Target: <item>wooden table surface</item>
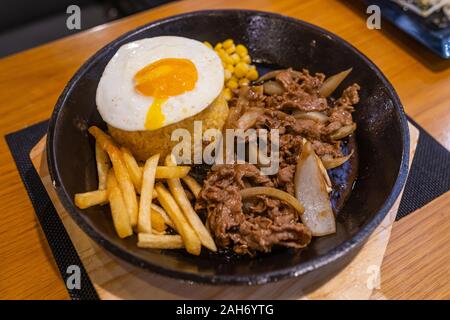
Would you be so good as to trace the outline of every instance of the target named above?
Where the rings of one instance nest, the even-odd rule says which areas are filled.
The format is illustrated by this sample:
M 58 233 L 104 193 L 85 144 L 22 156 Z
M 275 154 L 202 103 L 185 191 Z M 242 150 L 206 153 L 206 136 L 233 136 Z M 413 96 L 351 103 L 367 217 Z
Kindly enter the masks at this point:
M 365 8 L 353 1 L 317 0 L 249 0 L 220 0 L 198 1 L 188 0 L 174 3 L 95 28 L 49 44 L 5 58 L 0 60 L 0 135 L 4 135 L 49 118 L 56 100 L 67 82 L 82 63 L 100 48 L 125 32 L 141 25 L 163 17 L 195 10 L 223 8 L 244 8 L 276 12 L 301 19 L 329 30 L 350 42 L 377 64 L 394 85 L 408 114 L 450 150 L 450 62 L 440 59 L 384 21 L 381 30 L 370 30 L 366 28 Z M 19 299 L 69 299 L 44 235 L 40 227 L 7 145 L 3 138 L 0 143 L 0 299 L 10 298 Z M 394 224 L 392 235 L 383 264 L 381 276 L 381 287 L 377 292 L 377 297 L 392 299 L 450 299 L 450 191 L 423 208 Z

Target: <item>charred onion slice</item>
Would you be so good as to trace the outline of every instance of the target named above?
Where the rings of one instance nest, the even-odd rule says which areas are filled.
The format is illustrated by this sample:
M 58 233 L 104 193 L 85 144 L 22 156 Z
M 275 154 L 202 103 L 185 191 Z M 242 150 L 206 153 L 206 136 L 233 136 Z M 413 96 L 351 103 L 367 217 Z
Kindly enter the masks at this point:
M 352 70 L 352 68 L 346 70 L 332 76 L 326 79 L 319 90 L 319 94 L 323 97 L 327 97 L 331 95 L 335 90 L 342 82 L 348 75 Z
M 326 115 L 320 112 L 315 111 L 305 112 L 301 111 L 297 111 L 292 114 L 294 118 L 299 119 L 303 119 L 312 120 L 317 122 L 324 123 L 328 121 L 329 119 L 330 118 Z
M 285 91 L 283 87 L 279 82 L 275 81 L 268 81 L 263 84 L 264 93 L 268 95 L 282 95 L 284 92 Z
M 304 205 L 305 211 L 301 217 L 302 222 L 309 228 L 313 236 L 322 236 L 334 233 L 336 232 L 336 227 L 334 214 L 332 210 L 325 180 L 322 175 L 319 163 L 311 144 L 308 141 L 304 146 L 300 157 L 297 163 L 295 178 L 295 193 L 297 200 Z
M 353 133 L 356 129 L 356 123 L 352 123 L 352 124 L 344 126 L 340 128 L 334 132 L 329 136 L 332 140 L 338 140 L 344 138 Z
M 263 86 L 261 85 L 253 85 L 255 86 L 251 86 L 251 90 L 255 93 L 261 95 L 263 94 Z
M 332 185 L 331 180 L 329 177 L 327 170 L 321 159 L 316 155 L 315 154 L 317 162 L 321 172 L 326 184 L 327 192 L 330 193 L 331 193 L 332 189 Z
M 256 82 L 261 82 L 269 80 L 275 78 L 277 75 L 283 71 L 285 71 L 285 69 L 279 69 L 281 70 L 277 70 L 271 71 L 261 76 Z
M 238 120 L 236 126 L 239 129 L 243 129 L 245 130 L 250 128 L 254 126 L 258 117 L 264 113 L 263 109 L 259 108 L 255 108 L 248 111 L 246 111 Z
M 278 189 L 270 187 L 250 187 L 252 188 L 247 188 L 240 191 L 242 199 L 247 199 L 245 198 L 253 197 L 259 195 L 264 195 L 282 200 L 289 204 L 291 206 L 301 215 L 302 215 L 305 209 L 301 203 L 294 197 L 288 193 Z
M 347 156 L 339 157 L 338 158 L 326 157 L 325 156 L 321 158 L 321 161 L 324 166 L 327 170 L 330 169 L 332 169 L 340 166 L 350 159 L 354 152 L 354 150 L 352 150 Z

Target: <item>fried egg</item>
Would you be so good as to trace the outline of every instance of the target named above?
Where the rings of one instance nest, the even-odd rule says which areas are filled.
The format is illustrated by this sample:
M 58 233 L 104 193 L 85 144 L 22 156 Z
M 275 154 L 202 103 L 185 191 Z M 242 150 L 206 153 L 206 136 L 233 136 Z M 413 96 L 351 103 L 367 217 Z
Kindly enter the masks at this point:
M 132 42 L 122 45 L 106 66 L 97 88 L 96 97 L 97 108 L 104 121 L 113 127 L 128 131 L 155 130 L 190 117 L 200 112 L 210 105 L 223 89 L 224 75 L 223 67 L 219 57 L 216 53 L 201 42 L 183 37 L 169 36 L 161 36 Z

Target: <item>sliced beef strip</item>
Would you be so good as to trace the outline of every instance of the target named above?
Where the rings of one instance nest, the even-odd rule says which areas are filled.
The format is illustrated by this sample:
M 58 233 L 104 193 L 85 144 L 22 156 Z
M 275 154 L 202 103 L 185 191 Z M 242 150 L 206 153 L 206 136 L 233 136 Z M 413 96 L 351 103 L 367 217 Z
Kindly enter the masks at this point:
M 342 156 L 339 145 L 329 139 L 328 140 L 328 135 L 342 127 L 343 125 L 338 122 L 331 123 L 327 125 L 308 119 L 296 119 L 289 115 L 280 111 L 266 111 L 265 114 L 259 117 L 256 123 L 256 128 L 278 129 L 280 134 L 280 141 L 285 134 L 295 135 L 300 138 L 304 137 L 311 142 L 316 153 L 320 156 L 327 154 L 333 157 L 338 157 Z M 280 168 L 282 168 L 282 162 L 280 162 Z M 330 128 L 334 125 L 334 129 Z
M 285 90 L 285 92 L 281 95 L 268 96 L 266 99 L 266 107 L 270 109 L 285 111 L 299 110 L 302 111 L 325 111 L 328 107 L 327 102 L 325 98 L 320 97 L 319 91 L 324 79 L 324 74 L 317 74 L 312 77 L 306 69 L 300 72 L 289 69 L 281 72 L 276 77 L 276 81 L 280 82 Z
M 273 187 L 274 184 L 269 177 L 262 175 L 254 165 L 248 164 L 239 164 L 235 165 L 218 165 L 211 170 L 204 184 L 196 205 L 197 210 L 207 209 L 207 224 L 213 235 L 217 244 L 221 247 L 232 247 L 236 253 L 253 255 L 257 252 L 270 252 L 274 245 L 297 248 L 302 248 L 309 244 L 311 237 L 309 230 L 299 222 L 299 216 L 294 210 L 282 201 L 269 198 L 265 196 L 259 196 L 252 199 L 244 207 L 239 191 L 249 186 L 264 186 Z
M 252 108 L 257 108 L 264 109 L 265 107 L 264 103 L 265 97 L 262 91 L 262 87 L 258 86 L 247 87 L 243 87 L 236 91 L 237 95 L 229 102 L 229 114 L 224 128 L 236 128 L 239 118 L 247 111 Z
M 358 90 L 359 86 L 355 84 L 345 89 L 341 97 L 336 100 L 331 99 L 327 100 L 319 96 L 319 90 L 324 80 L 324 74 L 311 75 L 305 70 L 300 72 L 289 69 L 278 74 L 275 79 L 282 85 L 285 91 L 282 95 L 265 96 L 261 87 L 246 87 L 239 89 L 238 96 L 229 102 L 230 110 L 226 128 L 234 128 L 242 115 L 253 108 L 262 108 L 262 114 L 257 117 L 254 128 L 278 129 L 280 134 L 280 160 L 278 173 L 271 177 L 263 176 L 257 167 L 250 164 L 226 165 L 214 166 L 205 181 L 196 205 L 197 210 L 207 209 L 207 224 L 219 247 L 232 247 L 236 253 L 253 255 L 257 252 L 269 252 L 274 245 L 297 248 L 303 248 L 311 241 L 311 233 L 300 221 L 295 211 L 284 202 L 261 195 L 247 200 L 243 203 L 239 191 L 244 188 L 255 186 L 266 186 L 279 188 L 294 195 L 294 182 L 295 166 L 301 151 L 303 138 L 309 140 L 318 156 L 330 156 L 334 158 L 342 156 L 340 142 L 333 141 L 327 137 L 342 127 L 352 123 L 353 105 L 359 102 Z M 291 115 L 294 110 L 306 111 L 319 111 L 327 115 L 329 120 L 324 123 L 306 119 L 296 119 Z
M 326 142 L 318 140 L 312 140 L 310 141 L 314 150 L 316 154 L 320 157 L 327 155 L 328 155 L 334 158 L 341 157 L 343 156 L 340 146 L 340 142 Z
M 298 217 L 294 211 L 290 208 L 276 200 L 265 198 L 266 206 L 266 210 L 264 215 L 247 215 L 245 220 L 240 227 L 239 233 L 232 234 L 231 237 L 234 243 L 234 252 L 241 254 L 253 254 L 257 251 L 262 252 L 270 252 L 274 245 L 300 249 L 305 247 L 311 242 L 311 233 L 303 224 L 298 222 Z
M 280 164 L 279 165 L 279 169 L 273 180 L 277 188 L 279 188 L 293 195 L 295 190 L 294 189 L 294 182 L 295 168 L 299 157 L 301 153 L 303 143 L 303 139 L 301 136 L 289 134 L 284 135 L 280 136 L 279 157 Z
M 264 110 L 264 113 L 257 118 L 256 122 L 254 127 L 258 129 L 278 129 L 280 135 L 282 135 L 289 131 L 295 126 L 295 118 L 288 114 L 281 111 L 275 110 Z
M 322 130 L 323 135 L 327 136 L 333 133 L 339 129 L 344 126 L 350 125 L 353 123 L 352 114 L 351 114 L 354 110 L 353 105 L 359 103 L 359 98 L 358 91 L 360 88 L 358 84 L 354 84 L 346 89 L 345 89 L 341 97 L 334 103 L 334 107 L 330 108 L 328 112 L 329 122 Z
M 358 91 L 360 90 L 360 86 L 358 84 L 354 84 L 344 90 L 342 96 L 336 101 L 335 105 L 336 107 L 343 106 L 351 106 L 357 104 L 359 101 L 359 96 Z

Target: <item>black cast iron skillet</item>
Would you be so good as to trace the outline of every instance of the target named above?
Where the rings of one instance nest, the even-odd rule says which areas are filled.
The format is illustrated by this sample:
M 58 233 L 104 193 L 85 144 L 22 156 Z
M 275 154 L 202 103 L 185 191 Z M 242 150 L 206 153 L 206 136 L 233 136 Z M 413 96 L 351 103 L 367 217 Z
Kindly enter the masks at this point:
M 66 86 L 57 103 L 50 122 L 47 141 L 49 170 L 58 196 L 65 208 L 80 227 L 94 240 L 113 254 L 134 265 L 171 277 L 203 283 L 218 284 L 261 284 L 289 277 L 300 276 L 318 280 L 323 280 L 335 273 L 351 260 L 368 237 L 381 222 L 400 193 L 406 178 L 408 163 L 409 137 L 407 124 L 401 103 L 392 86 L 376 66 L 347 42 L 324 30 L 304 22 L 272 13 L 237 10 L 219 10 L 194 12 L 156 21 L 125 34 L 99 51 L 82 66 Z M 96 109 L 95 98 L 96 88 L 105 66 L 121 45 L 134 40 L 163 35 L 177 35 L 214 43 L 229 38 L 247 45 L 253 58 L 264 63 L 297 69 L 307 68 L 312 72 L 325 72 L 328 76 L 353 66 L 351 76 L 339 87 L 338 91 L 355 82 L 361 85 L 361 100 L 354 115 L 358 127 L 356 136 L 359 154 L 359 174 L 350 196 L 338 216 L 338 229 L 335 235 L 315 239 L 305 251 L 277 250 L 273 253 L 259 256 L 255 259 L 203 254 L 199 258 L 180 251 L 145 250 L 137 248 L 135 236 L 121 241 L 117 236 L 113 228 L 108 207 L 95 207 L 85 210 L 79 210 L 74 206 L 73 199 L 75 193 L 97 189 L 93 139 L 86 133 L 89 125 L 105 126 Z

